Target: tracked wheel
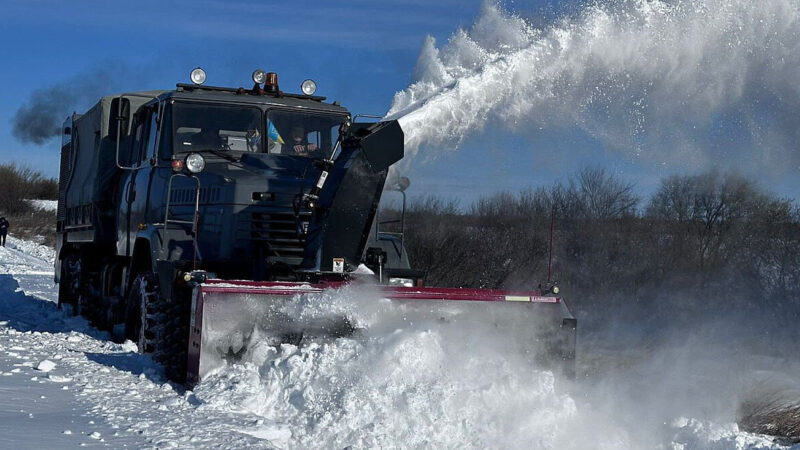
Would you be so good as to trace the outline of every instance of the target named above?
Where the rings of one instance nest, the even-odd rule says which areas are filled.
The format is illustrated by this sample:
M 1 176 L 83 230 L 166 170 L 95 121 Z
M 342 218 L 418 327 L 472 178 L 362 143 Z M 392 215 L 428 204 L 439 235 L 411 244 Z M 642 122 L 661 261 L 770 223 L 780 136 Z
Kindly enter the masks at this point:
M 185 307 L 186 303 L 180 299 L 166 299 L 161 297 L 158 282 L 158 277 L 151 271 L 140 273 L 133 281 L 130 294 L 129 304 L 136 309 L 136 314 L 129 314 L 128 325 L 136 327 L 133 333 L 127 333 L 130 338 L 136 338 L 140 353 L 151 355 L 154 361 L 162 365 L 168 378 L 179 382 L 183 382 L 186 370 L 188 337 L 188 312 Z

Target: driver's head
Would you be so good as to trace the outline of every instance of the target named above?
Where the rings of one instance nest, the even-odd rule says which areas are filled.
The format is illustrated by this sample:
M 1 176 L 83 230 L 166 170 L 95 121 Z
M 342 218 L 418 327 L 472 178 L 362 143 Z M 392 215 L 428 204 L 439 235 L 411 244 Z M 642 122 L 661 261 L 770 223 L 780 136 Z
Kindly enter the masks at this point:
M 301 126 L 294 126 L 291 130 L 291 134 L 294 141 L 299 142 L 301 142 L 305 137 L 305 132 L 303 127 Z

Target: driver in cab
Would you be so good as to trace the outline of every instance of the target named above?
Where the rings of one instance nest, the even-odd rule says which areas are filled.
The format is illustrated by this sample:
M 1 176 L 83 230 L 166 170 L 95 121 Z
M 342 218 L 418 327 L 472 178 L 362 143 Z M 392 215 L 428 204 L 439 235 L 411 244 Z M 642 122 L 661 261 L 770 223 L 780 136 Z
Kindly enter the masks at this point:
M 302 126 L 296 126 L 291 129 L 292 139 L 292 148 L 295 155 L 302 156 L 308 156 L 312 153 L 318 151 L 318 145 L 307 142 L 305 130 Z

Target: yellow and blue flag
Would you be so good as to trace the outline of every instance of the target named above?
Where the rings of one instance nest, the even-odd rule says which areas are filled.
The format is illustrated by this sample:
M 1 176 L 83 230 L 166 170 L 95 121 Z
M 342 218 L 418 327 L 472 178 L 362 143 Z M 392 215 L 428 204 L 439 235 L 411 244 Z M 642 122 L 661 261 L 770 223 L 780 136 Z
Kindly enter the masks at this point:
M 272 122 L 268 120 L 268 137 L 274 141 L 280 144 L 284 144 L 285 142 L 284 141 L 277 130 Z

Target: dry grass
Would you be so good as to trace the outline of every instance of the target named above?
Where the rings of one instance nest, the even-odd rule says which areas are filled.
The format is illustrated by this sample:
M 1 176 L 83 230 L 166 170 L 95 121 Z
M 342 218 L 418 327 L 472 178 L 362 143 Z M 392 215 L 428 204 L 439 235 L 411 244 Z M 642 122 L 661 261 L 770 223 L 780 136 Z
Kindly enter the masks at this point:
M 6 216 L 10 224 L 9 233 L 15 237 L 35 242 L 52 247 L 55 247 L 56 237 L 56 215 L 55 211 L 47 211 L 31 208 L 28 211 Z
M 743 430 L 750 432 L 774 436 L 793 444 L 800 443 L 800 401 L 797 392 L 787 391 L 774 391 L 767 393 L 763 392 L 759 395 L 754 395 L 740 404 L 738 423 Z

